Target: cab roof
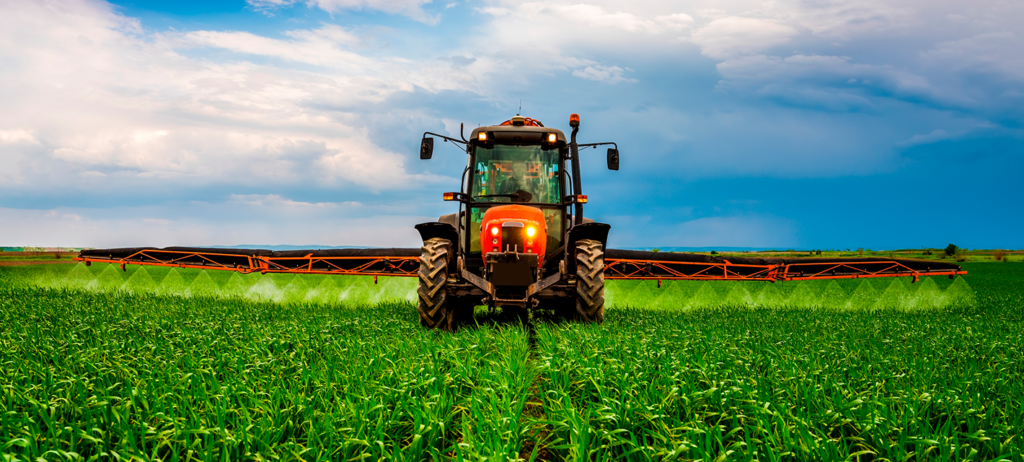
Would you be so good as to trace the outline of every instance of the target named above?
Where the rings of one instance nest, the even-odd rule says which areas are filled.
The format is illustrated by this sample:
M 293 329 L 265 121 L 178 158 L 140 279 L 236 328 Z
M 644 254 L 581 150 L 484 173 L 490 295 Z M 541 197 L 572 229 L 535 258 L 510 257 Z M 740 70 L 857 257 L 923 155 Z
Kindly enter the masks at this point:
M 565 143 L 567 139 L 564 133 L 559 129 L 545 127 L 537 121 L 527 118 L 520 118 L 526 121 L 532 121 L 537 123 L 537 125 L 532 125 L 525 123 L 522 125 L 512 125 L 517 117 L 498 125 L 484 126 L 475 128 L 472 132 L 470 137 L 470 141 L 477 140 L 479 132 L 487 132 L 494 135 L 488 138 L 500 142 L 519 142 L 532 144 L 541 142 L 544 135 L 552 133 L 556 134 L 559 141 Z

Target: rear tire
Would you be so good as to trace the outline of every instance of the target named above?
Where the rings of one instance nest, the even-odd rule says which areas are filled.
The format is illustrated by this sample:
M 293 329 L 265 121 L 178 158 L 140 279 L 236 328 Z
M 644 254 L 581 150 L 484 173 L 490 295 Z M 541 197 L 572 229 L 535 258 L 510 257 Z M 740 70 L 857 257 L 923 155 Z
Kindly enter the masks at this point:
M 581 322 L 601 324 L 604 319 L 604 304 L 605 300 L 604 293 L 605 286 L 604 281 L 604 252 L 601 243 L 595 240 L 581 240 L 576 243 L 576 314 Z
M 418 274 L 419 283 L 417 292 L 418 296 L 417 309 L 421 323 L 425 328 L 452 330 L 456 327 L 454 312 L 448 305 L 446 286 L 447 280 L 447 267 L 450 257 L 451 245 L 450 241 L 439 238 L 431 238 L 426 241 L 421 249 L 420 266 Z

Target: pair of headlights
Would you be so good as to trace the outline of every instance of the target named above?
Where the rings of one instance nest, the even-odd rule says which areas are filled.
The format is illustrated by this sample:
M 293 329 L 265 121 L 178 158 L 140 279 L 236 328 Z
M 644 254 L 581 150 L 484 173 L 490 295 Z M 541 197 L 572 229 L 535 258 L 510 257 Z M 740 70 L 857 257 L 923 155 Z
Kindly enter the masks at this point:
M 543 139 L 550 144 L 554 144 L 558 142 L 557 134 L 553 133 L 549 133 L 544 135 Z M 482 131 L 478 133 L 478 142 L 486 142 L 489 140 L 489 136 L 487 132 Z
M 528 237 L 532 237 L 535 235 L 536 231 L 535 227 L 531 226 L 528 226 L 526 230 L 527 235 Z M 492 236 L 497 236 L 500 232 L 500 230 L 498 226 L 495 226 L 491 227 L 491 232 Z

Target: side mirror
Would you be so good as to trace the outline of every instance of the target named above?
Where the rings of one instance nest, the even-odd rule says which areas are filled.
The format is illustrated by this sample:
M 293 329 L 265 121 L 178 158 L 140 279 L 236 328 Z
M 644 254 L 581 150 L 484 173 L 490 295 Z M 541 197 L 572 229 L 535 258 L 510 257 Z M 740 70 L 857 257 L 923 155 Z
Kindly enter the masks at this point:
M 431 159 L 432 155 L 433 147 L 434 143 L 434 139 L 429 137 L 424 137 L 421 142 L 420 151 L 420 159 Z
M 619 171 L 619 154 L 617 150 L 618 149 L 610 148 L 607 151 L 607 165 L 609 170 Z

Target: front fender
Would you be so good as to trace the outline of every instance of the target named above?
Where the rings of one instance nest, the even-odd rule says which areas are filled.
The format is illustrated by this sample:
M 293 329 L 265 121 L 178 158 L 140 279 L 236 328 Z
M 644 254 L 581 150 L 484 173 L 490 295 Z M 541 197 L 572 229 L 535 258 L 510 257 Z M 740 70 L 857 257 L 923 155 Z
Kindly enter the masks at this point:
M 416 224 L 415 229 L 420 233 L 422 241 L 425 242 L 432 238 L 440 238 L 448 240 L 452 243 L 453 250 L 459 245 L 458 234 L 455 227 L 449 223 L 435 222 Z
M 565 258 L 566 268 L 569 274 L 575 274 L 575 265 L 576 259 L 575 255 L 577 242 L 584 239 L 600 241 L 602 248 L 607 249 L 607 239 L 610 228 L 610 224 L 600 223 L 583 223 L 572 227 L 567 234 L 565 245 Z
M 450 274 L 457 271 L 457 264 L 459 252 L 459 247 L 458 234 L 454 226 L 448 223 L 436 222 L 429 222 L 416 225 L 415 227 L 419 232 L 424 243 L 428 240 L 434 238 L 439 238 L 447 240 L 451 243 L 451 251 L 447 270 Z

